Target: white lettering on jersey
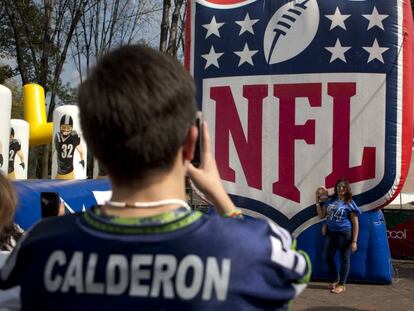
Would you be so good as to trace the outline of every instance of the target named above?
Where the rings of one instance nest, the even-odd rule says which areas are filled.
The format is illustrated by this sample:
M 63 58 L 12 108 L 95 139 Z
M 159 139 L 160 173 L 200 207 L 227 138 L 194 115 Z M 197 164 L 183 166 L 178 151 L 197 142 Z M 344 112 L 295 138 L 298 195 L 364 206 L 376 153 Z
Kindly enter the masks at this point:
M 141 284 L 141 280 L 149 280 L 151 276 L 150 273 L 151 271 L 149 265 L 151 265 L 153 261 L 153 255 L 133 255 L 132 259 L 131 268 L 131 273 L 130 288 L 129 295 L 132 296 L 143 297 L 147 297 L 149 293 L 149 286 L 147 285 Z
M 64 279 L 61 289 L 62 292 L 68 292 L 71 287 L 74 287 L 76 293 L 84 293 L 83 278 L 82 263 L 83 265 L 83 253 L 79 251 L 75 251 L 69 263 Z
M 116 255 L 114 254 L 109 257 L 106 267 L 106 293 L 109 295 L 120 295 L 127 290 L 128 286 L 129 276 L 129 267 L 127 258 L 123 255 Z M 118 283 L 116 279 L 118 275 Z
M 180 296 L 180 298 L 188 300 L 193 298 L 197 295 L 200 290 L 202 284 L 203 272 L 203 263 L 199 257 L 194 255 L 188 255 L 181 261 L 177 270 L 176 279 L 176 284 L 175 284 L 178 296 Z M 192 270 L 192 278 L 187 287 L 186 281 L 187 275 L 190 270 Z
M 50 292 L 56 292 L 60 287 L 62 283 L 63 277 L 57 274 L 53 276 L 52 277 L 52 272 L 55 265 L 62 266 L 66 264 L 66 256 L 64 252 L 60 250 L 58 250 L 53 252 L 49 258 L 45 268 L 44 276 L 44 280 L 45 288 Z
M 163 292 L 163 298 L 174 298 L 174 289 L 172 279 L 174 275 L 177 268 L 177 260 L 174 256 L 170 255 L 157 255 L 155 259 L 154 268 L 154 275 L 152 279 L 151 291 L 150 296 L 153 297 L 159 297 L 161 289 Z
M 98 257 L 98 254 L 94 253 L 91 253 L 88 260 L 86 271 L 85 285 L 87 294 L 88 293 L 99 294 L 103 294 L 104 292 L 105 286 L 103 283 L 99 283 L 95 282 L 95 274 Z
M 103 282 L 96 282 L 96 272 L 97 266 L 100 261 L 99 254 L 95 253 L 86 254 L 79 251 L 74 252 L 71 256 L 67 256 L 62 250 L 56 250 L 48 258 L 44 272 L 44 282 L 46 290 L 50 292 L 57 292 L 66 293 L 72 289 L 77 293 L 116 295 L 128 295 L 138 297 L 161 298 L 169 299 L 178 298 L 186 300 L 192 299 L 199 295 L 202 299 L 207 301 L 215 298 L 220 301 L 226 300 L 229 286 L 231 270 L 231 259 L 225 258 L 220 260 L 215 257 L 208 257 L 205 263 L 199 256 L 191 254 L 179 260 L 174 255 L 168 254 L 147 255 L 147 254 L 127 256 L 120 254 L 112 254 L 101 264 L 105 264 L 105 276 Z
M 230 269 L 231 263 L 230 259 L 223 259 L 222 263 L 221 272 L 220 271 L 216 257 L 208 257 L 206 271 L 207 271 L 205 279 L 203 292 L 202 297 L 203 300 L 211 300 L 214 287 L 216 291 L 217 300 L 221 301 L 225 301 L 227 297 L 230 275 Z

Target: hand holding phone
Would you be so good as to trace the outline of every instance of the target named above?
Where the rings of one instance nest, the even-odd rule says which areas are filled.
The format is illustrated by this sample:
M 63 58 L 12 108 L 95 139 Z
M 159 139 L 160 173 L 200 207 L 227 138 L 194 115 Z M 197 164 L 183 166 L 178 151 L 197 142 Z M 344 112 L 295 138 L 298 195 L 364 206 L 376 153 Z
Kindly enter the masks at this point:
M 198 110 L 196 119 L 195 124 L 198 130 L 198 135 L 195 148 L 193 159 L 191 162 L 195 167 L 199 167 L 201 162 L 201 158 L 202 140 L 202 124 L 203 120 L 202 119 L 202 114 L 200 110 L 199 112 Z
M 218 214 L 222 215 L 230 213 L 235 210 L 235 206 L 226 192 L 222 183 L 215 159 L 213 157 L 211 151 L 211 141 L 206 122 L 200 120 L 201 127 L 200 134 L 202 138 L 200 141 L 200 167 L 196 167 L 193 165 L 189 165 L 188 170 L 188 174 L 197 189 L 204 193 L 206 199 L 211 202 Z
M 63 203 L 61 203 L 60 197 L 58 193 L 56 192 L 42 192 L 40 193 L 41 207 L 41 217 L 44 218 L 48 217 L 59 216 L 64 214 L 64 208 Z

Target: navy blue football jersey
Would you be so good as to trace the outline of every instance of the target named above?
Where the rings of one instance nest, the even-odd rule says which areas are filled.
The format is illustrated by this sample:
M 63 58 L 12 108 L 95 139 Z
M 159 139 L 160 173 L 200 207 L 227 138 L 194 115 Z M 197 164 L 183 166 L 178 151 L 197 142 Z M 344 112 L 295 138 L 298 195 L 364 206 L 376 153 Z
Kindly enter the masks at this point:
M 307 286 L 302 281 L 310 276 L 310 265 L 307 256 L 291 249 L 292 239 L 289 233 L 283 229 L 259 220 L 238 220 L 206 215 L 190 211 L 183 216 L 165 223 L 118 223 L 107 219 L 91 210 L 84 213 L 45 219 L 28 231 L 9 257 L 0 274 L 0 289 L 21 285 L 22 310 L 100 310 L 153 310 L 284 310 L 288 302 Z

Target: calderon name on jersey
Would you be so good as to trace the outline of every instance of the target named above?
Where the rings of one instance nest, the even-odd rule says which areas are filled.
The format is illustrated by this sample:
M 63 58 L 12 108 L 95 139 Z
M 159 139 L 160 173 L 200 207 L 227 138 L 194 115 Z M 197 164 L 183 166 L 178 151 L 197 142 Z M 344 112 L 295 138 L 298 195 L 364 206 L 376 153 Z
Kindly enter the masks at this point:
M 104 258 L 96 253 L 86 253 L 76 250 L 71 256 L 67 256 L 63 250 L 55 250 L 48 258 L 44 271 L 44 286 L 50 292 L 60 292 L 65 293 L 73 290 L 77 293 L 116 295 L 126 295 L 138 297 L 156 298 L 160 297 L 170 299 L 178 298 L 188 300 L 200 295 L 202 300 L 210 300 L 214 294 L 217 300 L 222 301 L 226 300 L 229 284 L 231 265 L 231 260 L 227 258 L 219 259 L 215 257 L 207 257 L 205 262 L 197 255 L 187 255 L 179 260 L 174 255 L 166 254 L 159 254 L 155 255 L 143 254 L 128 256 L 120 254 L 112 254 Z M 97 265 L 104 265 L 104 275 L 103 280 L 97 280 L 97 276 L 102 274 L 97 273 Z

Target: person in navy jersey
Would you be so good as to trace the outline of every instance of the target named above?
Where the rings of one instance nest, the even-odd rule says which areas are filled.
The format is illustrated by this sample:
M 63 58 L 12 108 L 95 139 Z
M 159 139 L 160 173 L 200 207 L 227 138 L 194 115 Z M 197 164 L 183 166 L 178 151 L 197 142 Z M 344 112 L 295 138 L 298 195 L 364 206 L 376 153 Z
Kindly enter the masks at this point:
M 223 187 L 215 160 L 212 156 L 207 123 L 202 123 L 202 150 L 200 167 L 196 168 L 190 162 L 193 158 L 198 132 L 195 122 L 196 118 L 195 87 L 191 77 L 176 59 L 144 46 L 122 46 L 102 57 L 79 88 L 78 97 L 81 124 L 86 142 L 92 153 L 107 169 L 112 188 L 111 199 L 82 213 L 48 218 L 35 225 L 21 240 L 0 273 L 0 289 L 20 285 L 22 310 L 100 310 L 198 310 L 287 310 L 288 302 L 303 291 L 310 277 L 311 269 L 309 259 L 305 253 L 294 250 L 295 242 L 287 231 L 276 225 L 260 220 L 244 220 Z M 188 174 L 195 185 L 214 206 L 217 214 L 207 215 L 191 209 L 186 202 L 185 179 Z
M 327 229 L 324 250 L 324 257 L 327 263 L 330 273 L 335 280 L 328 286 L 332 293 L 342 294 L 346 289 L 345 285 L 347 280 L 350 269 L 350 256 L 351 252 L 356 252 L 359 228 L 358 215 L 362 212 L 352 199 L 352 194 L 349 182 L 344 177 L 336 182 L 333 197 L 322 203 L 318 196 L 316 205 L 318 216 L 322 218 L 326 217 Z M 340 257 L 340 268 L 338 272 L 334 258 L 337 251 L 339 251 Z

